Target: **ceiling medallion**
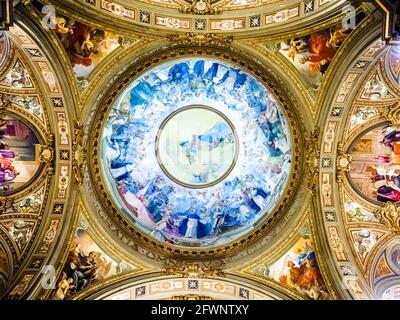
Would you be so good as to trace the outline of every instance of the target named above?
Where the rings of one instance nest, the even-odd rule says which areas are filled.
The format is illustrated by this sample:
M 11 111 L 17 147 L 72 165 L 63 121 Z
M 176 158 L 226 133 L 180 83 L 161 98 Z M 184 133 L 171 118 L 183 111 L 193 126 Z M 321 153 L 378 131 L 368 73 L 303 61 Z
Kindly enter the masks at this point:
M 54 174 L 55 166 L 55 138 L 53 134 L 48 134 L 47 136 L 48 144 L 39 146 L 39 160 L 40 162 L 48 164 L 48 168 L 47 171 L 48 175 L 52 175 Z
M 346 172 L 348 172 L 351 170 L 351 166 L 352 156 L 344 152 L 344 145 L 343 143 L 339 143 L 337 149 L 336 171 L 336 179 L 338 183 L 341 183 Z
M 190 6 L 182 5 L 179 10 L 183 13 L 194 14 L 212 14 L 221 13 L 222 9 L 218 7 L 218 8 L 212 5 L 210 1 L 211 0 L 193 0 L 191 5 Z

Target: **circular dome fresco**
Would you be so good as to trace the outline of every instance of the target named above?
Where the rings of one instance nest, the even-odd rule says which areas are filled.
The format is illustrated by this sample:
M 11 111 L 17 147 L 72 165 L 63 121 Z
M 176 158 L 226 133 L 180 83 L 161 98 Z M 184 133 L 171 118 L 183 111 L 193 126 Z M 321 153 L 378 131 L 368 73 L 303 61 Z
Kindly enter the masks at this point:
M 142 230 L 161 241 L 183 246 L 202 247 L 221 245 L 234 240 L 249 232 L 272 211 L 284 192 L 291 172 L 292 146 L 290 130 L 284 114 L 271 93 L 251 75 L 235 66 L 212 58 L 187 58 L 161 64 L 151 69 L 132 82 L 116 102 L 106 118 L 102 135 L 101 150 L 102 169 L 110 192 L 123 211 Z
M 399 128 L 391 126 L 388 124 L 380 124 L 368 129 L 355 139 L 350 148 L 349 153 L 352 157 L 352 161 L 351 170 L 348 174 L 350 182 L 358 193 L 365 198 L 373 203 L 380 204 L 383 202 L 400 202 L 400 132 Z

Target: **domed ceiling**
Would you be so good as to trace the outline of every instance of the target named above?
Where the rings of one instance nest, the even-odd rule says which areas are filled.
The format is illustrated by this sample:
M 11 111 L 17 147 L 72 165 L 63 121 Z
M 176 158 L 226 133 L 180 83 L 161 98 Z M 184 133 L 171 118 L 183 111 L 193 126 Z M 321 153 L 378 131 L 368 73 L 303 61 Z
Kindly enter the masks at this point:
M 400 285 L 399 250 L 400 215 L 399 127 L 400 123 L 399 50 L 386 27 L 387 12 L 374 1 L 356 3 L 356 7 L 346 6 L 347 1 L 309 0 L 268 1 L 250 0 L 152 0 L 115 2 L 111 0 L 66 1 L 34 0 L 15 3 L 15 25 L 0 34 L 0 296 L 9 299 L 180 299 L 397 299 Z

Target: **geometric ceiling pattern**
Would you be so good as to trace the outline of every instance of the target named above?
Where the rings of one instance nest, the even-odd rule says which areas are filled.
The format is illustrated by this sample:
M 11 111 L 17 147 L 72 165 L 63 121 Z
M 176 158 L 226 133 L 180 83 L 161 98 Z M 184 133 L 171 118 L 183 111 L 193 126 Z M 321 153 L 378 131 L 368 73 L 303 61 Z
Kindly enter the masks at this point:
M 14 5 L 14 24 L 0 34 L 0 299 L 76 300 L 81 299 L 114 300 L 205 300 L 220 299 L 243 300 L 325 300 L 400 299 L 400 49 L 396 44 L 398 16 L 388 13 L 375 1 L 354 3 L 355 8 L 340 0 L 269 1 L 247 0 L 129 0 L 119 3 L 109 0 L 77 1 L 32 0 Z M 388 30 L 385 21 L 393 22 Z

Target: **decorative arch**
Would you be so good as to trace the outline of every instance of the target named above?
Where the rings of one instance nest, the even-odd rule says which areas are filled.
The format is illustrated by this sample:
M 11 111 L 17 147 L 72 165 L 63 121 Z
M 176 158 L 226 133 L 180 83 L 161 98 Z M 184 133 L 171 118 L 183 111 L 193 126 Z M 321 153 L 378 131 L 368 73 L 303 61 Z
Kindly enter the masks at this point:
M 165 300 L 199 298 L 214 300 L 282 300 L 291 299 L 291 297 L 276 289 L 263 285 L 257 284 L 244 277 L 234 276 L 228 274 L 222 277 L 215 278 L 211 277 L 201 278 L 185 278 L 170 276 L 164 276 L 157 274 L 148 274 L 140 279 L 130 278 L 120 281 L 116 281 L 96 292 L 89 293 L 79 298 L 99 300 Z

